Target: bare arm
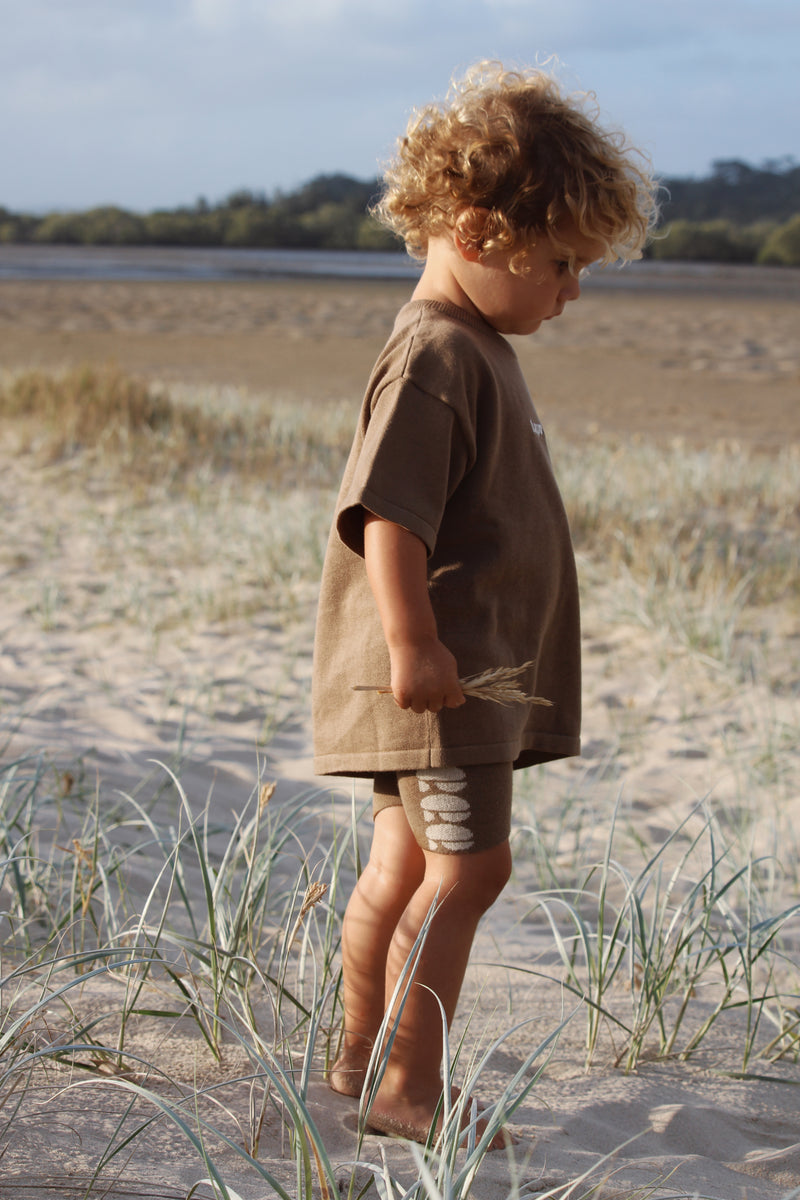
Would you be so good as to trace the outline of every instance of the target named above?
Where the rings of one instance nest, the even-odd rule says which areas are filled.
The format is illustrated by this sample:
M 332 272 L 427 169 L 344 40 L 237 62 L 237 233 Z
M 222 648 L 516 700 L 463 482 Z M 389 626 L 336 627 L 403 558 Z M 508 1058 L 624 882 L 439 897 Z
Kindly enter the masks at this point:
M 402 527 L 368 513 L 365 518 L 364 549 L 367 574 L 376 602 L 391 661 L 391 684 L 394 697 L 401 708 L 410 708 L 416 713 L 461 705 L 465 699 L 459 683 L 456 662 L 449 650 L 439 641 L 436 624 L 427 589 L 427 558 L 425 545 L 418 537 Z

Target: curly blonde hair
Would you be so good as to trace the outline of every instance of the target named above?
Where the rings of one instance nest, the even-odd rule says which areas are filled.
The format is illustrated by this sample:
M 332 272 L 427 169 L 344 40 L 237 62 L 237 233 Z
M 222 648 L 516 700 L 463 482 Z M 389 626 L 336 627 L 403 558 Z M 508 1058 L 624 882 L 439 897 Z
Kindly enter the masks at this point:
M 498 248 L 510 251 L 511 270 L 521 270 L 524 253 L 540 236 L 547 235 L 572 263 L 571 247 L 558 238 L 558 227 L 569 220 L 577 232 L 605 246 L 604 263 L 639 258 L 657 217 L 656 188 L 647 159 L 628 144 L 625 135 L 600 128 L 593 95 L 565 96 L 553 76 L 540 69 L 507 70 L 497 62 L 478 63 L 452 86 L 445 103 L 426 105 L 413 116 L 384 175 L 384 192 L 374 211 L 378 219 L 400 236 L 412 256 L 425 259 L 429 238 L 453 232 L 484 254 Z M 487 212 L 476 233 L 475 208 Z

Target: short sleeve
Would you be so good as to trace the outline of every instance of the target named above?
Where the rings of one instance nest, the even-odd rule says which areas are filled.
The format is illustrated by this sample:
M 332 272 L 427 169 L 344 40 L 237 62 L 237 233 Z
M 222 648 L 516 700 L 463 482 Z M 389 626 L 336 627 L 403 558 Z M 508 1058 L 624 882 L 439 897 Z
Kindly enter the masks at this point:
M 336 521 L 337 534 L 351 550 L 363 557 L 363 531 L 365 510 L 408 529 L 423 541 L 430 556 L 433 552 L 446 503 L 463 476 L 467 461 L 467 454 L 459 423 L 451 407 L 444 401 L 427 393 L 402 377 L 387 385 L 374 400 L 349 484 L 340 498 Z

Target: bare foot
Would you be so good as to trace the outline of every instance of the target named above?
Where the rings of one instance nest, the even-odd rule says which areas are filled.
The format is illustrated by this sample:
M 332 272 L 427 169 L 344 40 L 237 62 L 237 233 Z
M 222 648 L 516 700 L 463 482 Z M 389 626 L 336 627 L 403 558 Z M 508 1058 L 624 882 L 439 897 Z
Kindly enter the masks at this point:
M 395 1102 L 382 1100 L 379 1093 L 369 1110 L 366 1131 L 400 1137 L 425 1144 L 428 1140 L 437 1105 L 432 1107 L 424 1102 L 414 1103 L 403 1099 Z M 501 1128 L 494 1136 L 488 1147 L 489 1151 L 505 1148 L 517 1142 L 506 1128 Z M 487 1122 L 479 1117 L 474 1127 L 476 1142 L 480 1140 L 487 1127 Z M 462 1131 L 466 1131 L 472 1122 L 471 1105 L 466 1107 L 462 1115 Z M 452 1088 L 452 1102 L 456 1102 L 460 1093 L 458 1088 Z M 440 1115 L 437 1124 L 437 1134 L 441 1129 L 444 1115 Z
M 330 1069 L 328 1075 L 328 1083 L 331 1089 L 341 1094 L 352 1097 L 360 1098 L 366 1077 L 369 1055 L 364 1059 L 363 1055 L 358 1055 L 344 1049 Z

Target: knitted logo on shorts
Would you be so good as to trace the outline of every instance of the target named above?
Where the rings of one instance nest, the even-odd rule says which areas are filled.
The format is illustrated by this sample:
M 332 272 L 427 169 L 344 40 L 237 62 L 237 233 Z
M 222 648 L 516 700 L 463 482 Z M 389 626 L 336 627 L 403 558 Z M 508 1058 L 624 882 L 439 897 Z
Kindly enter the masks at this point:
M 471 848 L 474 842 L 473 832 L 462 824 L 470 819 L 471 810 L 464 794 L 467 785 L 466 774 L 460 767 L 446 768 L 433 768 L 418 770 L 416 776 L 421 797 L 421 807 L 425 821 L 425 835 L 431 851 L 454 852 L 465 851 Z

